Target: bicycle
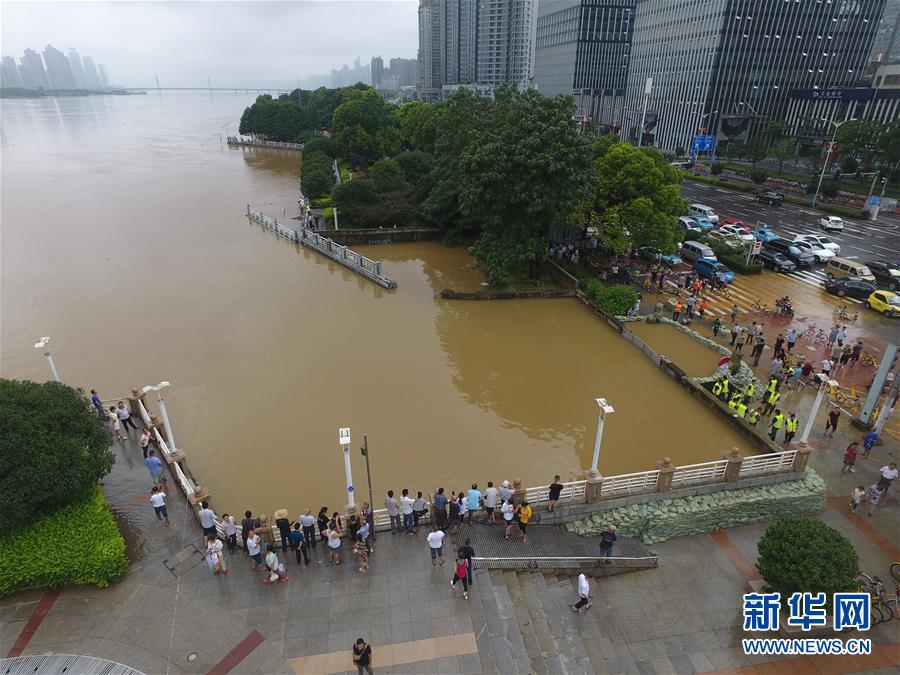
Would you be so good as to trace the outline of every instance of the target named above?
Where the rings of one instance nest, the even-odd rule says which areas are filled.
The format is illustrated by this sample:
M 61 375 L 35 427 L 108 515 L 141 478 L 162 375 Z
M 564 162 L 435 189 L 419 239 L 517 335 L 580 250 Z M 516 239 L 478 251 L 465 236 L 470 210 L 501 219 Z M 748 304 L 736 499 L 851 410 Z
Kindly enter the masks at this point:
M 848 321 L 855 320 L 847 311 L 847 305 L 842 305 L 833 309 L 832 316 L 833 320 L 838 321 Z
M 865 366 L 870 366 L 878 370 L 880 364 L 874 357 L 874 356 L 863 350 L 859 360 Z
M 724 286 L 719 286 L 721 287 L 714 288 L 713 291 L 728 300 L 734 300 L 735 296 L 728 288 Z
M 900 597 L 900 587 L 895 586 L 895 593 L 887 594 L 884 584 L 879 577 L 872 577 L 862 572 L 857 580 L 861 592 L 869 593 L 871 600 L 871 617 L 873 625 L 896 618 L 900 619 L 900 606 L 897 601 Z
M 815 335 L 817 331 L 822 332 L 815 323 L 811 324 L 804 332 L 803 330 L 802 336 L 811 338 Z
M 836 404 L 845 406 L 850 412 L 858 408 L 860 403 L 860 399 L 854 387 L 851 388 L 850 394 L 846 394 L 841 390 L 839 386 L 835 386 L 829 385 L 826 391 Z
M 772 311 L 767 304 L 761 304 L 758 302 L 754 302 L 751 306 L 751 310 L 755 312 L 756 314 L 763 313 L 767 316 L 772 316 Z

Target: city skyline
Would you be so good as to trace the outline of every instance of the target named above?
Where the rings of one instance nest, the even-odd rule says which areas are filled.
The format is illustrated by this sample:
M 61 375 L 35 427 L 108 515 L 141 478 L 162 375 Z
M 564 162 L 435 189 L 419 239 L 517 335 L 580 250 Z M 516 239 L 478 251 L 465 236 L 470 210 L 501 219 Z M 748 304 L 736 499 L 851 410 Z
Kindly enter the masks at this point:
M 95 64 L 93 58 L 89 56 L 81 57 L 76 48 L 68 48 L 68 55 L 48 43 L 40 53 L 28 47 L 24 49 L 18 63 L 12 55 L 3 55 L 0 64 L 0 87 L 19 87 L 29 89 L 62 90 L 102 89 L 110 86 L 105 65 Z

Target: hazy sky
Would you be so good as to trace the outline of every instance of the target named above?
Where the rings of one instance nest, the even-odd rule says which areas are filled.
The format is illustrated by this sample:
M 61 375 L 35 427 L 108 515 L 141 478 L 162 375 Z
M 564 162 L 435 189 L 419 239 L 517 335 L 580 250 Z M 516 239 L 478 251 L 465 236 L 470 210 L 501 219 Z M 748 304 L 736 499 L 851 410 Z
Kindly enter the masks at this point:
M 358 55 L 365 64 L 373 56 L 414 58 L 417 52 L 417 0 L 352 0 L 261 2 L 41 2 L 32 0 L 25 2 L 0 2 L 0 47 L 2 54 L 19 58 L 25 46 L 40 51 L 49 43 L 65 52 L 69 46 L 107 66 L 112 82 L 127 86 L 151 86 L 157 73 L 163 86 L 206 86 L 208 74 L 214 86 L 296 81 L 297 76 L 318 75 L 352 62 Z

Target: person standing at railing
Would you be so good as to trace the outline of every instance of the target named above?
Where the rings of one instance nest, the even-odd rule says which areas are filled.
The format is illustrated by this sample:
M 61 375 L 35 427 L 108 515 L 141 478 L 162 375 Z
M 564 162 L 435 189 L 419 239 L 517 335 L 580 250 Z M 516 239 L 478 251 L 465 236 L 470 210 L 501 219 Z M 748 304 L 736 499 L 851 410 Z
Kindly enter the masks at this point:
M 487 518 L 491 525 L 495 523 L 495 514 L 499 501 L 499 493 L 492 481 L 488 481 L 486 490 L 484 496 L 484 502 Z
M 504 537 L 507 542 L 510 538 L 510 534 L 515 514 L 515 508 L 510 497 L 504 501 L 501 507 L 501 512 L 505 524 Z
M 602 555 L 606 557 L 611 557 L 613 552 L 614 545 L 617 540 L 616 530 L 617 530 L 616 526 L 612 524 L 608 524 L 607 529 L 601 533 L 599 547 Z
M 257 519 L 258 525 L 256 529 L 257 534 L 262 541 L 262 545 L 264 549 L 269 545 L 274 545 L 275 541 L 271 526 L 268 520 L 267 514 L 260 514 Z
M 91 395 L 90 400 L 100 418 L 103 419 L 104 417 L 104 409 L 102 401 L 96 389 L 91 389 L 90 391 Z
M 419 521 L 424 518 L 427 512 L 427 509 L 425 505 L 425 500 L 421 491 L 416 491 L 417 496 L 412 506 L 413 510 L 415 533 L 417 533 L 419 528 Z
M 393 490 L 388 490 L 386 498 L 384 502 L 388 515 L 390 519 L 391 533 L 395 534 L 401 531 L 400 508 L 399 503 L 395 497 Z
M 215 512 L 209 508 L 208 502 L 202 501 L 200 505 L 201 507 L 198 512 L 198 516 L 200 521 L 204 536 L 209 537 L 215 537 L 217 533 L 216 527 Z
M 479 511 L 481 507 L 481 503 L 482 493 L 477 488 L 477 483 L 473 483 L 468 492 L 467 499 L 467 509 L 469 516 L 469 524 L 471 525 L 475 516 L 475 513 Z
M 319 511 L 316 520 L 320 537 L 322 542 L 327 543 L 328 539 L 327 532 L 329 524 L 328 511 L 328 506 L 322 506 Z
M 244 518 L 241 522 L 241 533 L 244 550 L 249 553 L 248 542 L 249 535 L 252 531 L 256 524 L 256 522 L 252 515 L 251 511 L 247 510 Z
M 555 475 L 553 481 L 549 487 L 548 498 L 548 511 L 552 513 L 555 509 L 555 507 L 560 498 L 561 493 L 563 489 L 563 485 L 560 481 L 560 475 Z
M 234 517 L 224 512 L 221 519 L 221 525 L 229 553 L 234 554 L 236 547 L 236 523 Z
M 153 479 L 154 485 L 159 485 L 163 487 L 163 491 L 165 491 L 165 480 L 163 476 L 163 466 L 161 460 L 156 455 L 155 450 L 149 450 L 149 456 L 144 460 L 150 474 Z
M 305 565 L 309 565 L 308 549 L 304 533 L 301 528 L 301 524 L 298 522 L 294 524 L 293 529 L 290 534 L 291 535 L 292 547 L 295 551 L 296 560 L 298 567 L 301 563 L 301 557 L 303 557 L 305 561 Z
M 448 501 L 444 493 L 444 488 L 440 486 L 433 498 L 432 508 L 434 509 L 434 521 L 438 528 L 443 531 L 447 528 L 447 509 Z
M 514 493 L 514 491 L 510 486 L 509 480 L 504 480 L 498 490 L 499 496 L 502 503 L 511 499 Z
M 316 522 L 315 518 L 311 516 L 311 509 L 306 509 L 304 514 L 299 517 L 298 521 L 303 530 L 304 538 L 309 548 L 315 548 L 317 538 L 315 532 L 315 526 Z
M 274 515 L 275 519 L 275 524 L 278 529 L 281 541 L 283 554 L 287 552 L 289 545 L 292 541 L 292 535 L 290 522 L 287 509 L 282 508 L 275 511 Z
M 145 460 L 148 456 L 148 450 L 150 442 L 151 434 L 150 430 L 146 427 L 144 427 L 140 436 L 139 443 L 142 449 Z

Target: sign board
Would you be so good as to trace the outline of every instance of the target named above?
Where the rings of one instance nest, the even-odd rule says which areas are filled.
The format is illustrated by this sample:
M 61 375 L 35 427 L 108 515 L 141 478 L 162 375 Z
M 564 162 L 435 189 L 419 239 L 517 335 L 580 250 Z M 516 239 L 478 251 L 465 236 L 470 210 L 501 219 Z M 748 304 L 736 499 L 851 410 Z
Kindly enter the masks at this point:
M 757 240 L 758 241 L 754 241 L 752 248 L 752 255 L 756 255 L 759 254 L 762 248 L 762 242 Z
M 876 195 L 872 195 L 869 200 L 869 205 L 873 206 L 877 206 L 879 202 L 879 197 Z
M 824 146 L 824 150 L 825 154 L 837 152 L 837 142 L 825 142 Z
M 691 147 L 691 151 L 696 152 L 707 152 L 713 149 L 715 142 L 715 136 L 711 135 L 696 135 L 692 137 Z
M 791 98 L 805 100 L 826 100 L 849 101 L 868 101 L 875 97 L 875 90 L 870 88 L 836 89 L 802 89 L 796 90 L 791 94 Z
M 347 446 L 351 445 L 350 428 L 339 428 L 339 445 L 343 446 Z

